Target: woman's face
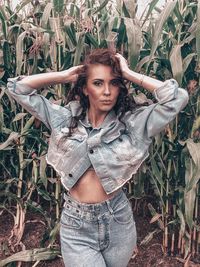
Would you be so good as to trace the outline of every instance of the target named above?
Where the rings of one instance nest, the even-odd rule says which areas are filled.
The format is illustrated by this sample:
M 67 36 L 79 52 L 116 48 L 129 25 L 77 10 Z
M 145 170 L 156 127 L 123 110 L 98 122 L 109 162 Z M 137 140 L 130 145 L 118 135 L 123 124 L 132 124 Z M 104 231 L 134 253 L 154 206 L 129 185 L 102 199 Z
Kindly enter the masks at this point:
M 90 65 L 88 72 L 88 76 L 85 88 L 84 89 L 84 94 L 89 97 L 90 109 L 100 114 L 104 113 L 108 113 L 115 105 L 119 94 L 120 89 L 119 86 L 119 78 L 112 73 L 112 70 L 110 66 L 100 64 Z

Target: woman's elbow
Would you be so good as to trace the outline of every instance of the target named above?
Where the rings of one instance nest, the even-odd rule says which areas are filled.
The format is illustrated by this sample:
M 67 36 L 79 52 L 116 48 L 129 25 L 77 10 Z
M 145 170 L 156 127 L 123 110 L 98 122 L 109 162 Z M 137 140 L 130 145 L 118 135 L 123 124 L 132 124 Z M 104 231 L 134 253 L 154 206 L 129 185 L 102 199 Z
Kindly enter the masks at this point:
M 178 95 L 177 97 L 180 101 L 181 106 L 180 110 L 181 110 L 188 104 L 189 98 L 188 92 L 184 89 L 183 88 L 179 88 L 178 91 Z

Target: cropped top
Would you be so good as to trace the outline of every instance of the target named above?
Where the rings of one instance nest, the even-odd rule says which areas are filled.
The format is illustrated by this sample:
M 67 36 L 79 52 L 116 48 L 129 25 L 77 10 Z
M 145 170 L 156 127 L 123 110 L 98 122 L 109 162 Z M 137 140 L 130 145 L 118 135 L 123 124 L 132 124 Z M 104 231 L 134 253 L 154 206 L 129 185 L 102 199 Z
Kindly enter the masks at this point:
M 40 120 L 51 130 L 51 134 L 46 160 L 56 170 L 61 177 L 62 184 L 68 191 L 72 188 L 88 168 L 92 165 L 104 189 L 107 194 L 111 193 L 121 187 L 135 174 L 142 163 L 149 156 L 148 149 L 152 141 L 152 137 L 162 131 L 168 123 L 172 121 L 175 117 L 186 105 L 188 101 L 188 94 L 186 90 L 179 88 L 177 82 L 173 79 L 165 81 L 163 85 L 154 91 L 157 102 L 147 106 L 142 106 L 135 110 L 126 112 L 120 120 L 113 110 L 108 113 L 103 122 L 98 128 L 91 128 L 87 115 L 84 120 L 79 120 L 78 125 L 71 137 L 67 137 L 69 127 L 72 117 L 80 114 L 82 110 L 79 101 L 73 101 L 64 107 L 52 103 L 33 89 L 25 85 L 20 82 L 20 77 L 8 79 L 8 88 L 10 96 L 23 106 L 27 111 Z

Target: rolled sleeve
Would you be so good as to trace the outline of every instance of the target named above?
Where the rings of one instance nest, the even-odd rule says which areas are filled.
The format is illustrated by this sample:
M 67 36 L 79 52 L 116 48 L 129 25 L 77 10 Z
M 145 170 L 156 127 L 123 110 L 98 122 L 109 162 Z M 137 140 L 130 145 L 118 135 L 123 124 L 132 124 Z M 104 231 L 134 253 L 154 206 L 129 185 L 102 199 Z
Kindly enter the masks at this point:
M 177 81 L 173 79 L 171 79 L 166 81 L 165 81 L 163 85 L 154 90 L 153 95 L 154 93 L 154 96 L 158 102 L 159 103 L 161 104 L 172 100 L 176 98 L 178 93 L 178 86 L 179 88 Z
M 71 114 L 70 110 L 64 107 L 55 104 L 50 101 L 43 96 L 39 94 L 37 94 L 37 90 L 20 82 L 25 76 L 18 76 L 20 77 L 13 78 L 9 78 L 8 80 L 7 87 L 9 95 L 14 99 L 26 110 L 32 115 L 39 119 L 40 120 L 51 130 L 59 126 L 63 121 L 67 121 L 71 119 Z
M 189 98 L 188 94 L 186 90 L 178 87 L 178 83 L 172 79 L 166 81 L 163 85 L 155 90 L 154 94 L 158 102 L 147 106 L 143 106 L 132 113 L 130 111 L 127 115 L 126 120 L 129 127 L 132 132 L 139 138 L 143 140 L 148 142 L 154 136 L 160 132 L 165 128 L 167 124 L 171 122 L 182 109 L 187 105 Z
M 31 95 L 37 92 L 36 91 L 36 90 L 32 88 L 31 88 L 28 86 L 20 83 L 20 81 L 26 76 L 20 76 L 13 78 L 9 78 L 8 81 L 7 86 L 9 91 L 13 91 L 15 94 L 20 95 Z

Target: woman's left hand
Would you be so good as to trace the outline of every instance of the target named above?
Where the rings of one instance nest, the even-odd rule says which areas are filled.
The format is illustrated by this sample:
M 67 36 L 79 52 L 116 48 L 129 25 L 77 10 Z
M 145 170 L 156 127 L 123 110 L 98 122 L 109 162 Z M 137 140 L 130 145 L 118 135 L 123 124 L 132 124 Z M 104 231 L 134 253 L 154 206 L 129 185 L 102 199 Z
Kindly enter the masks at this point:
M 127 60 L 120 54 L 118 53 L 114 56 L 118 59 L 120 66 L 120 67 L 122 74 L 125 79 L 128 79 L 128 73 L 130 70 L 128 66 Z

